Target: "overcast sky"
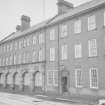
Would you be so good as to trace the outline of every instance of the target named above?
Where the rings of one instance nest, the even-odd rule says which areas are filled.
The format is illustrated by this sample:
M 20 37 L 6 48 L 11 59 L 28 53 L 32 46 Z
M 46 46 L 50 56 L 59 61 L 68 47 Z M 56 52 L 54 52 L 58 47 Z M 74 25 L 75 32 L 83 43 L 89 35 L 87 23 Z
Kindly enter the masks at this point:
M 20 24 L 20 18 L 22 14 L 27 15 L 31 17 L 31 25 L 34 25 L 44 20 L 44 19 L 48 19 L 48 18 L 52 17 L 57 14 L 57 5 L 56 7 L 57 0 L 4 0 L 0 0 L 0 40 L 4 38 L 6 36 L 13 32 L 15 32 L 16 28 L 16 25 Z M 91 0 L 66 0 L 72 3 L 76 6 L 89 1 Z M 45 17 L 43 14 L 43 2 L 45 1 Z

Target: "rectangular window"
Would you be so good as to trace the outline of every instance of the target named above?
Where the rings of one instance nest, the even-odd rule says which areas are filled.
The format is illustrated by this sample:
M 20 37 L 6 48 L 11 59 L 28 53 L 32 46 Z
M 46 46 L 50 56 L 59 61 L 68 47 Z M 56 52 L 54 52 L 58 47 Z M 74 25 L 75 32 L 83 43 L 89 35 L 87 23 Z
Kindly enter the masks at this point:
M 14 60 L 13 61 L 15 65 L 17 60 L 16 58 L 16 55 L 14 53 Z
M 39 61 L 43 61 L 44 59 L 44 50 L 42 48 L 39 52 Z
M 74 33 L 80 33 L 81 31 L 81 20 L 78 20 L 74 22 Z
M 53 72 L 53 84 L 54 86 L 58 86 L 58 72 L 59 71 L 55 70 Z
M 51 86 L 58 86 L 58 71 L 56 70 L 50 70 L 52 71 L 47 71 L 47 84 Z
M 55 40 L 55 29 L 51 29 L 50 32 L 50 40 Z
M 96 16 L 94 15 L 90 16 L 88 18 L 88 31 L 90 31 L 96 29 Z
M 12 51 L 13 47 L 12 43 L 10 43 L 10 51 Z
M 89 57 L 97 56 L 97 46 L 96 39 L 92 39 L 88 41 L 88 47 L 89 53 Z
M 98 72 L 97 68 L 91 68 L 90 71 L 90 88 L 98 88 Z
M 76 44 L 75 47 L 75 58 L 81 58 L 82 56 L 82 45 L 80 44 Z
M 75 74 L 76 86 L 77 88 L 81 88 L 82 86 L 82 71 L 80 67 L 79 69 L 75 69 Z
M 37 51 L 33 50 L 33 56 L 32 54 L 33 58 L 32 56 L 32 62 L 35 62 L 36 60 L 36 55 L 37 57 L 36 52 Z
M 30 44 L 30 38 L 28 37 L 26 38 L 27 42 L 27 46 L 31 45 Z
M 21 54 L 19 54 L 18 59 L 18 64 L 21 64 L 21 58 L 22 58 Z
M 33 44 L 36 44 L 37 42 L 37 37 L 35 36 L 33 36 Z
M 104 13 L 104 27 L 105 25 L 105 11 Z
M 50 48 L 50 61 L 55 61 L 55 48 Z
M 47 71 L 47 85 L 49 86 L 53 85 L 53 72 L 51 71 Z
M 16 50 L 18 48 L 18 44 L 17 40 L 14 44 L 14 49 Z
M 39 44 L 44 43 L 44 34 L 40 33 L 39 36 Z
M 66 60 L 68 57 L 68 46 L 65 44 L 66 45 L 62 45 L 61 48 L 61 58 L 62 60 Z
M 68 34 L 68 28 L 67 24 L 63 24 L 61 27 L 61 37 L 66 37 Z
M 19 40 L 19 49 L 23 48 L 22 47 L 22 40 Z

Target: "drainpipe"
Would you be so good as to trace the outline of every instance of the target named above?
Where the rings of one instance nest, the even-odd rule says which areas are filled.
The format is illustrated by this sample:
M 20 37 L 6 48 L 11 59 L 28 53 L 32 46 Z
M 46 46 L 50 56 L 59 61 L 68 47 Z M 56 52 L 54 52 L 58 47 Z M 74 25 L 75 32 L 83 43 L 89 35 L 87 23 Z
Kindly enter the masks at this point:
M 58 90 L 59 94 L 62 94 L 61 85 L 61 77 L 60 64 L 60 52 L 59 54 L 60 50 L 59 52 L 60 48 L 60 39 L 59 41 L 60 35 L 60 25 L 58 23 Z

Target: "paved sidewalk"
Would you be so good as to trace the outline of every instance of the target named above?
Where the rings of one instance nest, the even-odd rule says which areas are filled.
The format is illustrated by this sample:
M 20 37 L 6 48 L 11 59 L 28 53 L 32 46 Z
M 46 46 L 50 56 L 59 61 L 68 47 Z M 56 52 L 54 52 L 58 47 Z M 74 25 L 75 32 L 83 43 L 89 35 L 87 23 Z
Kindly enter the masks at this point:
M 74 104 L 78 104 L 83 105 L 81 104 L 85 105 L 83 104 L 87 105 L 85 104 L 90 105 L 91 104 L 92 105 L 96 105 L 98 103 L 97 98 L 98 97 L 93 97 L 87 96 L 89 97 L 85 97 L 81 96 L 83 97 L 73 96 L 75 97 L 68 95 L 61 95 L 63 96 L 59 95 L 55 95 L 43 94 L 36 94 L 38 95 L 34 95 L 34 97 L 38 97 L 37 98 L 51 101 L 60 102 Z

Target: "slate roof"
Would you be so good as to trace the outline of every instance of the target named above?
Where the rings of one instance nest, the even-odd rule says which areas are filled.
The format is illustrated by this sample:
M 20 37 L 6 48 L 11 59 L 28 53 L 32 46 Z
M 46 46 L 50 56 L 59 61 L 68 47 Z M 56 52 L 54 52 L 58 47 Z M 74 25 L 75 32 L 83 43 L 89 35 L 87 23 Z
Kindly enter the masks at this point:
M 77 15 L 83 13 L 84 13 L 97 7 L 104 5 L 105 7 L 105 0 L 92 0 L 92 1 L 85 3 L 79 6 L 75 7 L 71 10 L 66 13 L 61 15 L 57 15 L 50 19 L 40 23 L 32 27 L 31 27 L 28 29 L 22 32 L 17 32 L 13 33 L 7 37 L 3 39 L 0 43 L 3 43 L 9 40 L 15 39 L 16 38 L 30 33 L 46 26 L 48 26 L 56 23 L 66 19 L 68 18 L 72 18 Z

